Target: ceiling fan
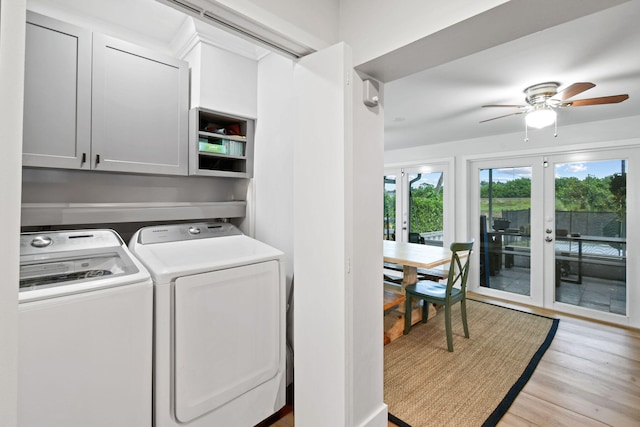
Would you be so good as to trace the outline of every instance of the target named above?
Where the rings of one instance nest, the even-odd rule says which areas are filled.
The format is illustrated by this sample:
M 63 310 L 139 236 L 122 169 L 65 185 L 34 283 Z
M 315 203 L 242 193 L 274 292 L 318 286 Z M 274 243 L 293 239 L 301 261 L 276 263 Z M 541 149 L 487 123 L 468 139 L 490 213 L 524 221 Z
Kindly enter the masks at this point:
M 590 82 L 577 82 L 558 92 L 559 83 L 555 82 L 547 82 L 534 85 L 524 89 L 526 105 L 483 105 L 482 107 L 518 108 L 520 111 L 487 119 L 480 122 L 483 123 L 501 118 L 515 115 L 526 114 L 525 121 L 527 126 L 541 128 L 556 122 L 556 114 L 555 109 L 560 108 L 617 103 L 621 102 L 629 98 L 628 94 L 591 98 L 576 100 L 569 100 L 571 98 L 596 86 L 596 85 Z

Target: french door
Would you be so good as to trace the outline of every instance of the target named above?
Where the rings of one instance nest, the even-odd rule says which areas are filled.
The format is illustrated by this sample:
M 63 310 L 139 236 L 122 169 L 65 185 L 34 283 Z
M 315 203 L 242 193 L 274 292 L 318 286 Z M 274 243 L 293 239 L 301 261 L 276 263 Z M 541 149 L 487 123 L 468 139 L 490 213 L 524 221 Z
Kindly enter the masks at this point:
M 479 244 L 476 250 L 478 279 L 474 287 L 478 292 L 559 311 L 622 324 L 637 324 L 638 313 L 630 312 L 639 295 L 636 283 L 626 277 L 636 277 L 636 267 L 629 257 L 637 240 L 633 238 L 638 232 L 628 220 L 637 210 L 637 170 L 640 158 L 638 149 L 598 151 L 473 161 L 471 171 L 473 217 L 469 218 Z
M 384 190 L 383 239 L 439 246 L 448 244 L 451 234 L 449 229 L 452 225 L 448 213 L 451 208 L 451 189 L 448 163 L 436 163 L 427 165 L 385 169 Z

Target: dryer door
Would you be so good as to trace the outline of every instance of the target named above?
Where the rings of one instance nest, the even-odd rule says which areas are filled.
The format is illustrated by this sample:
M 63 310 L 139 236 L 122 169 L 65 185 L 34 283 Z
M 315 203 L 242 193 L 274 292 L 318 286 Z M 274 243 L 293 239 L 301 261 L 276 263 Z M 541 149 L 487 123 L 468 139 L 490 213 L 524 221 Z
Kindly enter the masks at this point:
M 217 408 L 274 377 L 279 371 L 284 328 L 282 324 L 284 305 L 284 298 L 280 284 L 279 265 L 276 260 L 178 278 L 175 283 L 174 328 L 175 405 L 176 417 L 180 422 L 187 422 Z

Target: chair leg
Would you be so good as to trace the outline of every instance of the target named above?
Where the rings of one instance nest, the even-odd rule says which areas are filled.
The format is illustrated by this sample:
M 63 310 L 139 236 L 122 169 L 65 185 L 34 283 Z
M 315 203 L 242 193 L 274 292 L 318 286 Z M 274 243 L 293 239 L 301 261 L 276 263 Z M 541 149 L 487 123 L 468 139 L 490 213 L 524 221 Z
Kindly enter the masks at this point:
M 451 311 L 451 307 L 449 304 L 445 304 L 445 321 L 447 340 L 448 351 L 453 353 L 453 343 L 452 330 Z
M 462 321 L 464 329 L 465 337 L 469 339 L 469 331 L 467 321 L 466 303 L 466 299 L 462 299 L 461 304 L 461 309 Z
M 424 300 L 422 302 L 423 306 L 422 307 L 422 323 L 427 323 L 428 319 L 429 311 L 429 305 L 430 303 Z
M 406 294 L 405 307 L 405 324 L 403 333 L 404 335 L 408 334 L 412 324 L 411 314 L 412 299 L 410 294 Z

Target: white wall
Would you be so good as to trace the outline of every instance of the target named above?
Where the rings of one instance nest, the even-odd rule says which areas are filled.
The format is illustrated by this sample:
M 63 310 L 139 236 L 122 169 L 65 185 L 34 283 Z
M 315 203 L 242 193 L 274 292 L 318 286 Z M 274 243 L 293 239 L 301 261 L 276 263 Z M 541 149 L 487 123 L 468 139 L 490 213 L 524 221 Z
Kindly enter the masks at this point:
M 605 146 L 616 146 L 619 142 L 640 137 L 640 130 L 637 125 L 640 115 L 613 120 L 592 122 L 575 125 L 558 127 L 558 137 L 553 138 L 553 130 L 549 128 L 538 130 L 529 128 L 529 142 L 524 142 L 524 131 L 509 134 L 437 144 L 425 145 L 405 149 L 384 151 L 384 164 L 390 164 L 411 161 L 416 163 L 427 161 L 435 156 L 439 158 L 441 153 L 445 152 L 454 156 L 458 159 L 468 156 L 497 153 L 504 155 L 521 153 L 526 154 L 579 148 L 591 144 L 599 144 Z M 459 190 L 464 183 L 459 183 Z
M 288 284 L 293 276 L 293 155 L 294 139 L 293 130 L 295 123 L 291 118 L 293 114 L 293 73 L 294 63 L 290 59 L 274 54 L 270 54 L 258 63 L 258 118 L 256 125 L 253 197 L 252 203 L 256 238 L 285 252 Z
M 380 178 L 383 173 L 384 117 L 384 87 L 380 84 L 379 95 L 381 101 L 378 106 L 370 108 L 363 104 L 363 81 L 354 71 L 352 75 L 353 113 L 353 148 L 350 166 L 353 170 L 352 175 L 352 191 L 349 196 L 353 209 L 351 222 L 353 229 L 352 272 L 353 280 L 353 298 L 348 308 L 351 313 L 353 331 L 350 345 L 353 359 L 352 381 L 354 385 L 353 398 L 353 426 L 387 426 L 387 407 L 383 400 L 383 345 L 382 340 L 383 332 L 382 270 L 382 242 L 380 238 L 380 220 L 383 209 L 383 195 L 380 184 Z
M 0 199 L 0 222 L 3 227 L 3 243 L 0 247 L 0 269 L 2 276 L 0 283 L 0 419 L 3 426 L 12 427 L 17 424 L 17 325 L 19 266 L 20 185 L 24 69 L 25 2 L 21 0 L 0 0 L 0 141 L 3 153 L 0 157 Z
M 295 286 L 295 422 L 305 426 L 387 426 L 387 409 L 383 402 L 383 331 L 381 271 L 382 259 L 382 243 L 379 238 L 379 216 L 375 214 L 382 211 L 382 196 L 378 185 L 382 170 L 382 108 L 367 109 L 362 102 L 362 80 L 353 72 L 350 49 L 345 44 L 339 44 L 301 59 L 294 71 L 297 123 L 294 144 L 294 201 L 293 205 Z
M 629 0 L 614 0 L 606 2 L 599 0 L 538 0 L 534 2 L 527 0 L 496 1 L 492 0 L 446 0 L 423 2 L 416 0 L 404 1 L 401 8 L 392 2 L 357 0 L 344 0 L 341 17 L 342 39 L 354 47 L 354 62 L 359 70 L 384 82 L 389 82 L 424 70 L 516 39 L 603 9 L 609 8 Z
M 294 124 L 291 119 L 293 115 L 293 61 L 276 54 L 269 54 L 258 62 L 258 97 L 257 114 L 254 155 L 254 177 L 248 201 L 250 216 L 253 220 L 255 238 L 281 250 L 285 253 L 285 260 L 287 283 L 287 297 L 289 301 L 293 276 L 293 154 L 294 137 L 291 129 Z M 292 348 L 287 348 L 287 387 L 293 382 L 293 357 Z M 287 311 L 287 333 L 288 343 L 293 337 L 293 305 Z
M 350 44 L 354 51 L 354 64 L 359 64 L 383 55 L 489 9 L 506 2 L 508 0 L 437 0 L 433 1 L 415 0 L 405 0 L 400 4 L 383 0 L 343 0 L 341 4 L 341 31 L 340 38 Z
M 293 213 L 295 288 L 294 296 L 295 348 L 295 422 L 308 427 L 341 426 L 351 425 L 348 419 L 352 405 L 349 392 L 351 388 L 347 353 L 352 331 L 347 315 L 351 307 L 352 278 L 346 270 L 352 238 L 348 220 L 351 216 L 352 208 L 347 197 L 352 191 L 349 183 L 352 171 L 346 167 L 347 157 L 352 142 L 346 138 L 347 129 L 352 126 L 351 114 L 346 93 L 351 93 L 346 81 L 350 57 L 345 45 L 337 45 L 303 58 L 294 70 L 296 101 L 296 123 L 294 151 Z

